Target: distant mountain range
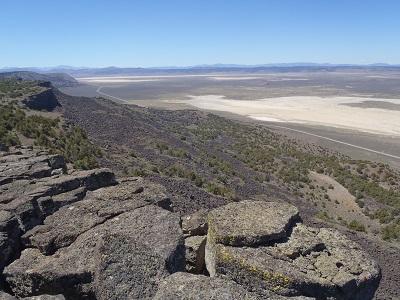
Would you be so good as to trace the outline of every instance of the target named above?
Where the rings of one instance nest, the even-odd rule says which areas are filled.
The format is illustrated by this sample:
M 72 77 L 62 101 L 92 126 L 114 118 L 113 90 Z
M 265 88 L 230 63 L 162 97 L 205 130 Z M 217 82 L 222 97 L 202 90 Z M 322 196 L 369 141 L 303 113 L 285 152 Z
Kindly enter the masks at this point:
M 285 63 L 265 64 L 253 65 L 231 64 L 209 64 L 181 67 L 177 66 L 155 67 L 144 68 L 140 67 L 113 67 L 115 66 L 96 68 L 65 66 L 64 65 L 53 67 L 12 67 L 0 68 L 0 73 L 5 72 L 19 72 L 26 71 L 44 74 L 53 73 L 64 73 L 74 77 L 99 76 L 115 76 L 144 75 L 186 74 L 216 73 L 229 72 L 239 72 L 243 73 L 252 72 L 266 72 L 270 71 L 279 72 L 308 71 L 336 71 L 342 69 L 360 69 L 383 70 L 400 70 L 400 65 L 394 65 L 383 63 L 378 63 L 365 65 L 349 64 L 310 63 L 304 62 L 299 62 L 297 63 Z

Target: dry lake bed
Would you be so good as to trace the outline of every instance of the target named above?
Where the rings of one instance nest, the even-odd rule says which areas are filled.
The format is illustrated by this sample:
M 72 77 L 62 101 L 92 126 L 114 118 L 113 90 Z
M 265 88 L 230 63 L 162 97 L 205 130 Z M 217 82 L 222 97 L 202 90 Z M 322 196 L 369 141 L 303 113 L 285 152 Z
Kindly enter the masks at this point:
M 149 76 L 110 76 L 77 78 L 83 84 L 78 87 L 62 89 L 65 93 L 82 96 L 102 96 L 123 103 L 166 109 L 199 109 L 213 112 L 237 119 L 263 124 L 288 135 L 335 149 L 355 157 L 386 161 L 396 166 L 400 166 L 400 72 L 335 72 L 291 72 L 262 74 L 256 73 L 238 74 L 234 73 L 220 74 L 168 74 Z

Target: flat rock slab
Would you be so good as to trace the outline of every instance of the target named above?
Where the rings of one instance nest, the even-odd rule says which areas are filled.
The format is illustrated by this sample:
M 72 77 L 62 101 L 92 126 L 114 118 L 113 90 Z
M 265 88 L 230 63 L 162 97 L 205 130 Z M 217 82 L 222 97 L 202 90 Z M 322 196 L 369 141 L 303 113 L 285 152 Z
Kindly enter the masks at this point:
M 217 243 L 233 246 L 255 246 L 275 241 L 286 237 L 288 231 L 299 217 L 297 208 L 289 204 L 273 202 L 255 201 L 246 200 L 241 202 L 234 202 L 213 210 L 208 215 L 208 238 Z
M 55 169 L 64 169 L 66 165 L 63 157 L 59 155 L 48 155 L 48 154 L 27 149 L 24 149 L 24 153 L 19 153 L 7 155 L 0 157 L 0 185 L 8 183 L 16 180 L 38 178 L 50 176 Z
M 69 246 L 81 234 L 113 217 L 125 212 L 131 211 L 147 205 L 162 203 L 167 197 L 162 186 L 147 182 L 140 178 L 126 178 L 117 185 L 96 190 L 88 193 L 85 199 L 68 206 L 65 206 L 45 219 L 43 225 L 37 226 L 23 235 L 22 240 L 25 246 L 38 248 L 43 254 L 47 255 L 52 254 L 60 248 Z
M 101 247 L 114 248 L 115 253 L 120 253 L 118 249 L 121 244 L 120 239 L 108 240 L 108 237 L 121 234 L 134 240 L 136 246 L 128 246 L 137 249 L 137 245 L 141 244 L 148 249 L 152 249 L 154 255 L 163 261 L 163 269 L 158 270 L 163 274 L 184 270 L 184 241 L 181 229 L 179 216 L 154 205 L 149 205 L 117 216 L 93 228 L 78 236 L 76 240 L 68 247 L 62 248 L 50 256 L 43 255 L 38 249 L 28 248 L 21 253 L 21 257 L 5 268 L 4 273 L 5 279 L 15 295 L 19 297 L 24 297 L 52 293 L 60 293 L 71 299 L 94 298 L 97 291 L 101 294 L 104 290 L 103 283 L 108 287 L 112 286 L 111 279 L 101 280 L 94 284 L 95 273 L 104 265 L 103 253 L 111 253 L 111 250 L 103 251 Z M 129 282 L 131 286 L 142 285 L 152 279 L 154 269 L 150 268 L 147 274 L 146 267 L 141 276 L 137 275 L 137 281 Z M 114 278 L 118 278 L 123 270 L 114 267 L 116 273 Z M 146 261 L 141 260 L 139 268 L 145 266 Z M 107 272 L 114 268 L 106 268 Z M 147 289 L 143 285 L 141 289 Z
M 4 292 L 0 291 L 0 300 L 17 300 L 17 298 L 15 298 L 15 297 Z

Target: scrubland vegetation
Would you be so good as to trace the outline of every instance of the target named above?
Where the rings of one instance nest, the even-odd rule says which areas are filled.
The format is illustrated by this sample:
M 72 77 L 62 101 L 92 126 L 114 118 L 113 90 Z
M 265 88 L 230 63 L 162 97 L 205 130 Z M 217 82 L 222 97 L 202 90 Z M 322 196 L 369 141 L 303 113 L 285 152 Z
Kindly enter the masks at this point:
M 299 144 L 297 141 L 284 138 L 260 126 L 248 126 L 213 115 L 209 115 L 203 121 L 181 127 L 179 123 L 170 124 L 170 131 L 175 133 L 176 137 L 186 144 L 187 148 L 164 142 L 158 142 L 152 147 L 162 156 L 168 157 L 173 163 L 162 169 L 158 168 L 157 172 L 165 176 L 188 179 L 200 187 L 215 195 L 227 197 L 232 199 L 236 197 L 238 182 L 253 181 L 261 184 L 276 182 L 285 187 L 293 194 L 319 206 L 321 210 L 317 217 L 330 222 L 338 222 L 350 229 L 363 232 L 367 231 L 366 225 L 356 219 L 345 220 L 338 216 L 330 216 L 326 210 L 326 203 L 333 202 L 339 206 L 339 201 L 330 199 L 328 191 L 334 189 L 332 185 L 326 186 L 317 186 L 310 179 L 311 171 L 331 177 L 348 190 L 355 198 L 356 203 L 369 218 L 378 220 L 382 225 L 382 237 L 387 240 L 395 240 L 399 239 L 400 197 L 400 175 L 385 164 L 353 160 L 337 153 L 333 153 L 319 147 Z M 142 174 L 150 175 L 155 172 L 150 168 Z M 371 199 L 377 203 L 373 208 L 368 205 Z M 243 167 L 251 170 L 245 176 Z M 251 175 L 248 179 L 244 177 Z
M 34 93 L 40 91 L 42 88 L 34 81 L 25 81 L 13 79 L 2 79 L 4 80 L 0 80 L 0 100 L 11 99 L 9 98 L 14 99 L 25 95 Z
M 18 97 L 23 96 L 25 93 L 34 91 L 37 87 L 34 82 L 25 81 L 21 82 L 16 80 L 8 80 L 4 81 L 0 81 L 0 90 L 3 95 L 7 95 L 0 104 L 0 143 L 4 149 L 13 146 L 17 146 L 21 144 L 21 139 L 33 145 L 45 148 L 51 152 L 61 154 L 65 157 L 67 161 L 73 163 L 76 168 L 83 169 L 89 169 L 97 166 L 96 158 L 101 155 L 101 151 L 89 141 L 84 131 L 80 128 L 63 124 L 59 118 L 51 118 L 42 116 L 36 113 L 30 113 L 25 109 L 15 100 L 9 99 L 13 97 L 13 92 L 18 93 Z
M 260 126 L 249 126 L 230 121 L 214 115 L 209 115 L 205 121 L 184 127 L 178 128 L 175 123 L 173 127 L 178 136 L 196 150 L 195 154 L 189 155 L 187 151 L 168 144 L 158 144 L 157 148 L 161 155 L 167 155 L 179 158 L 179 163 L 167 168 L 163 174 L 167 176 L 173 176 L 201 182 L 198 186 L 204 188 L 211 193 L 231 198 L 235 197 L 237 185 L 235 179 L 240 179 L 244 174 L 237 174 L 237 169 L 228 161 L 232 160 L 253 171 L 251 180 L 261 183 L 276 182 L 287 187 L 289 191 L 298 196 L 310 201 L 322 203 L 319 217 L 327 221 L 335 221 L 324 209 L 329 201 L 333 201 L 328 194 L 328 190 L 334 189 L 332 185 L 326 187 L 315 187 L 309 176 L 311 171 L 330 176 L 347 189 L 355 198 L 363 213 L 371 219 L 377 219 L 382 225 L 382 237 L 387 240 L 398 240 L 400 236 L 400 177 L 398 173 L 386 165 L 364 161 L 357 161 L 336 153 L 332 153 L 323 148 L 301 145 L 297 141 L 284 138 Z M 340 223 L 353 230 L 365 232 L 367 230 L 364 224 L 358 220 L 342 220 L 339 215 Z M 199 170 L 208 170 L 205 175 L 197 174 L 194 167 L 199 164 L 203 166 Z M 371 208 L 366 204 L 371 199 L 378 204 Z M 224 145 L 217 152 L 214 145 Z M 336 199 L 335 204 L 340 204 Z

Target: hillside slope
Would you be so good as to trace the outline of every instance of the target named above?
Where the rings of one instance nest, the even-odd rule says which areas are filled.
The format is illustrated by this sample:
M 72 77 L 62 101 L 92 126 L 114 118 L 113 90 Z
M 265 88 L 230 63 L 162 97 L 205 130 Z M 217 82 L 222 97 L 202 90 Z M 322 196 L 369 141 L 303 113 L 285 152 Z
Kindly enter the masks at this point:
M 203 208 L 209 209 L 231 201 L 243 199 L 261 199 L 266 195 L 271 199 L 293 203 L 299 208 L 306 223 L 321 226 L 331 226 L 337 228 L 368 249 L 378 261 L 383 269 L 383 277 L 376 299 L 386 299 L 387 295 L 397 295 L 397 286 L 400 280 L 398 260 L 400 256 L 398 247 L 399 229 L 398 207 L 399 203 L 399 174 L 386 165 L 365 161 L 357 161 L 314 145 L 306 145 L 274 133 L 261 126 L 246 125 L 209 114 L 196 111 L 163 111 L 132 106 L 126 107 L 105 99 L 77 98 L 60 94 L 59 99 L 63 106 L 65 118 L 85 129 L 92 140 L 103 149 L 106 154 L 99 164 L 109 167 L 121 175 L 143 176 L 164 185 L 170 193 L 174 209 L 184 214 Z

